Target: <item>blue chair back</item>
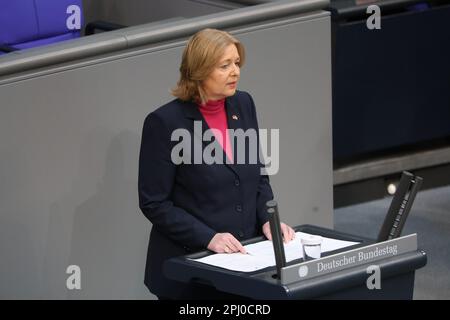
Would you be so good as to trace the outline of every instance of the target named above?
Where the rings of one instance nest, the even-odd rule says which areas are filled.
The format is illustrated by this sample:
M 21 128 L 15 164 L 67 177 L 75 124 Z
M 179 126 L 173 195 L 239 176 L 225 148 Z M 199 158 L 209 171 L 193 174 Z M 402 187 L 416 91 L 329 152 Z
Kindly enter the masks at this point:
M 0 0 L 0 45 L 5 45 L 20 50 L 76 38 L 80 36 L 80 31 L 83 25 L 82 0 Z

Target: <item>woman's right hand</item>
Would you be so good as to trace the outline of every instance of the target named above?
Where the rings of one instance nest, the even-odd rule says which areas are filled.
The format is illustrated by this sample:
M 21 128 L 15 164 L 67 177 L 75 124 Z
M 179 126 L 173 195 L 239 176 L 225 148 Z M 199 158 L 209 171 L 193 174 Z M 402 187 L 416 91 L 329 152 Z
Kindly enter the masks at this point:
M 208 245 L 207 248 L 212 251 L 218 253 L 229 253 L 240 252 L 244 254 L 248 253 L 242 245 L 232 234 L 228 233 L 216 233 Z

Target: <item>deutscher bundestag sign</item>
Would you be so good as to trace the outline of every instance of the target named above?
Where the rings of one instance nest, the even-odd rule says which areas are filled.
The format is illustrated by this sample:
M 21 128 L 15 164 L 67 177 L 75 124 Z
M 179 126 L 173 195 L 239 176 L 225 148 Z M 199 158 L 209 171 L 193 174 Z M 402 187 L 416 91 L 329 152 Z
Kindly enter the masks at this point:
M 360 265 L 399 255 L 417 250 L 417 233 L 386 241 L 377 243 L 317 259 L 289 266 L 282 268 L 281 273 L 281 283 L 285 284 L 308 279 Z

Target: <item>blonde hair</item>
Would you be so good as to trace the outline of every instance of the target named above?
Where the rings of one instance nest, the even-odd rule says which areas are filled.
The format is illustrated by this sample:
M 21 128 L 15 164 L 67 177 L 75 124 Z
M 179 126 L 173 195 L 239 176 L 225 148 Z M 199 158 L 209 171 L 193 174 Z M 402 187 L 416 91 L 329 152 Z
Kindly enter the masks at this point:
M 245 51 L 244 47 L 238 40 L 228 33 L 220 30 L 207 28 L 200 31 L 193 35 L 189 40 L 183 52 L 181 64 L 179 69 L 180 73 L 180 77 L 176 87 L 171 92 L 173 95 L 184 101 L 191 101 L 200 100 L 200 102 L 205 103 L 207 99 L 204 91 L 202 88 L 202 81 L 208 77 L 214 69 L 228 46 L 233 43 L 236 47 L 240 58 L 240 67 L 245 63 Z

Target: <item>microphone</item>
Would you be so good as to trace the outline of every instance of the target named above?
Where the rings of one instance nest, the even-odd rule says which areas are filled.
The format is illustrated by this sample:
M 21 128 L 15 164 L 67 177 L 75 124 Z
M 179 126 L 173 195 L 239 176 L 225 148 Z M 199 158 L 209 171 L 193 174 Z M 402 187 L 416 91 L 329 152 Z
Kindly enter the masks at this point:
M 282 235 L 280 227 L 280 222 L 277 202 L 274 200 L 269 200 L 266 204 L 272 238 L 272 240 L 275 256 L 277 272 L 277 278 L 280 279 L 281 275 L 281 268 L 286 267 L 286 262 L 284 249 Z

